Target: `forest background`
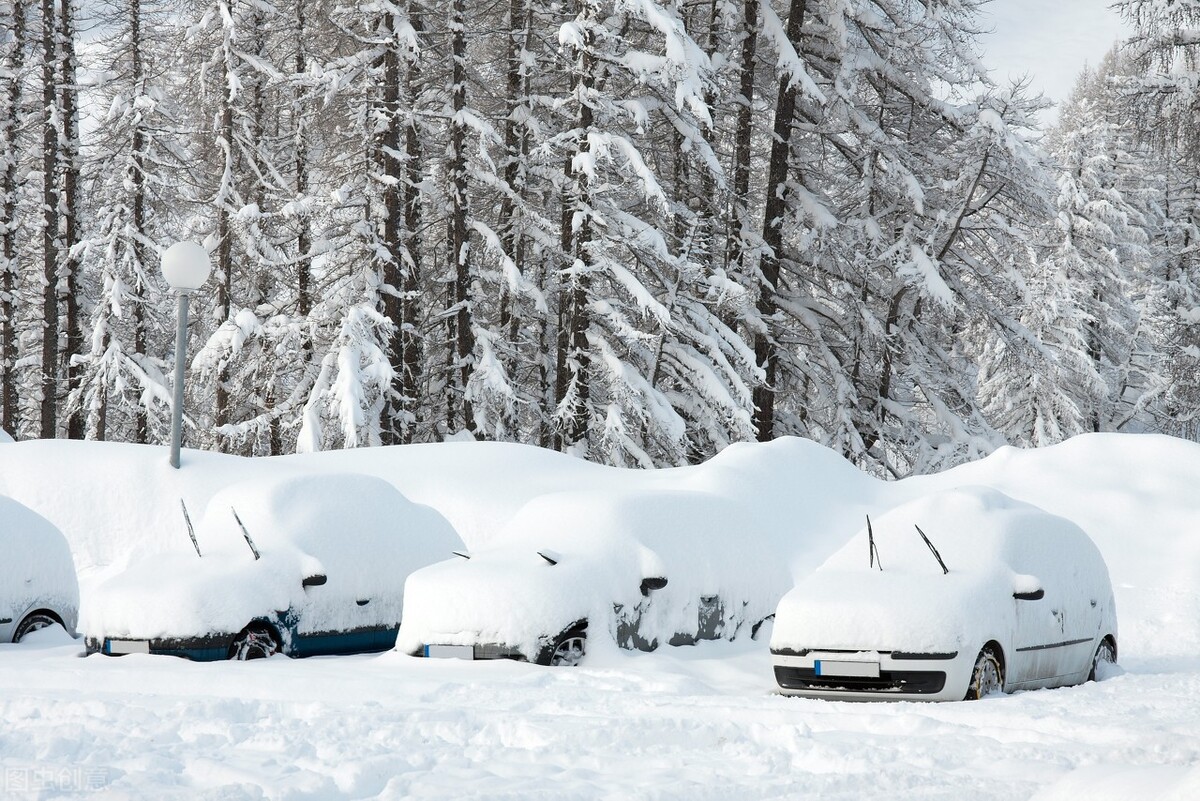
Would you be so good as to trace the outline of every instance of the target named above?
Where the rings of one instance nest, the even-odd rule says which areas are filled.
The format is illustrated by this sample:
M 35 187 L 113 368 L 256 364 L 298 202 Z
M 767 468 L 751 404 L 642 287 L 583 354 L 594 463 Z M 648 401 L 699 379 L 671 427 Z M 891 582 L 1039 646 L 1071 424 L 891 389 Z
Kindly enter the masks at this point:
M 201 240 L 213 255 L 214 278 L 193 298 L 186 443 L 195 447 L 256 455 L 467 437 L 532 443 L 615 465 L 662 466 L 698 462 L 733 442 L 797 434 L 828 445 L 875 474 L 901 476 L 966 462 L 1005 444 L 1046 445 L 1085 431 L 1161 432 L 1195 440 L 1200 434 L 1200 137 L 1200 1 L 1122 0 L 1114 4 L 1133 35 L 1080 78 L 1050 131 L 1038 128 L 1046 102 L 1023 83 L 995 83 L 980 61 L 981 0 L 370 0 L 107 0 L 0 0 L 0 425 L 13 436 L 164 442 L 169 422 L 175 304 L 157 266 L 160 250 L 178 239 Z

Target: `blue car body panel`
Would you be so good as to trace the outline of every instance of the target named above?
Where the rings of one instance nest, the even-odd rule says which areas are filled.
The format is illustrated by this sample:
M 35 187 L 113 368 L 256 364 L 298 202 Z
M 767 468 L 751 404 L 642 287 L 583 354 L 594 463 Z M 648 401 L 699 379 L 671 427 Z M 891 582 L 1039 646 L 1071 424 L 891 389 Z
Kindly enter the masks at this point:
M 302 633 L 298 630 L 299 618 L 293 611 L 289 610 L 251 621 L 269 626 L 279 635 L 282 653 L 290 657 L 301 657 L 331 655 L 344 655 L 381 652 L 394 647 L 399 625 L 353 629 L 345 631 L 307 632 Z M 231 645 L 238 632 L 231 632 L 178 638 L 153 638 L 148 641 L 149 653 L 182 657 L 194 661 L 219 661 L 228 659 Z M 112 655 L 111 644 L 115 638 L 105 638 L 101 641 L 88 639 L 86 652 Z

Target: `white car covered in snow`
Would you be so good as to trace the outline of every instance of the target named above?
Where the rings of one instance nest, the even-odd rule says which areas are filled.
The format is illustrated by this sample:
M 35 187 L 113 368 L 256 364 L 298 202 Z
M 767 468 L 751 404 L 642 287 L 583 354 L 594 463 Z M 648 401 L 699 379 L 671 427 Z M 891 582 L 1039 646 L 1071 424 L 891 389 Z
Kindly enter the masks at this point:
M 32 631 L 58 624 L 73 634 L 77 623 L 79 592 L 75 568 L 67 541 L 57 527 L 29 508 L 6 496 L 0 496 L 0 643 L 19 642 Z
M 419 656 L 477 659 L 508 658 L 547 664 L 575 664 L 583 657 L 588 638 L 611 637 L 622 648 L 648 650 L 664 644 L 690 644 L 700 640 L 751 636 L 792 582 L 783 560 L 766 542 L 745 505 L 713 494 L 684 491 L 581 491 L 548 494 L 529 501 L 487 545 L 411 574 L 405 590 L 405 614 L 396 649 Z
M 89 596 L 82 623 L 89 654 L 161 653 L 201 660 L 261 658 L 279 652 L 292 656 L 370 652 L 391 649 L 401 619 L 404 580 L 411 571 L 437 561 L 462 543 L 447 521 L 436 511 L 409 501 L 389 483 L 371 476 L 343 473 L 298 475 L 238 482 L 213 496 L 194 535 L 194 552 L 157 554 L 106 581 Z M 181 517 L 180 537 L 187 543 L 187 534 Z
M 1078 684 L 1094 676 L 1103 663 L 1116 662 L 1117 622 L 1109 574 L 1103 558 L 1087 535 L 1076 524 L 987 488 L 964 488 L 933 494 L 898 507 L 872 523 L 780 601 L 770 642 L 776 680 L 784 694 L 828 698 L 938 700 L 968 700 L 994 692 Z

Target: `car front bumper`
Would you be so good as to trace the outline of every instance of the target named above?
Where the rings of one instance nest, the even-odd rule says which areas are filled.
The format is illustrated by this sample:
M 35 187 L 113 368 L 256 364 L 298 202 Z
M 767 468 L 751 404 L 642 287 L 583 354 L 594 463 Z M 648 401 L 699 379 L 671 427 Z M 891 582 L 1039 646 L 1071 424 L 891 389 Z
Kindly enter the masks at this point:
M 927 701 L 960 700 L 964 698 L 974 662 L 962 653 L 913 653 L 878 651 L 809 651 L 772 651 L 772 659 L 776 681 L 782 694 L 836 700 L 922 700 Z
M 112 656 L 118 656 L 140 653 L 176 656 L 196 661 L 218 661 L 227 659 L 233 635 L 214 635 L 190 638 L 159 638 L 141 639 L 130 637 L 88 637 L 85 642 L 87 656 L 96 653 Z
M 516 647 L 501 644 L 489 643 L 463 645 L 435 644 L 425 644 L 419 649 L 411 653 L 415 656 L 433 658 L 456 658 L 466 660 L 481 660 L 504 659 L 523 661 L 531 661 Z

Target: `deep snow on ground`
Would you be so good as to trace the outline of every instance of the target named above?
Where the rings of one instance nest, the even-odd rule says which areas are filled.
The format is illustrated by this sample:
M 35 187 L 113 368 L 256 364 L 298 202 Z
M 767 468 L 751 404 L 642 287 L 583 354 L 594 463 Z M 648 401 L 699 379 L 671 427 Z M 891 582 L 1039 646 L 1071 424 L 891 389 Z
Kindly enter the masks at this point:
M 707 644 L 638 655 L 602 649 L 584 667 L 558 670 L 518 663 L 421 660 L 392 652 L 382 656 L 196 664 L 164 657 L 78 658 L 60 631 L 54 645 L 0 647 L 0 781 L 8 782 L 0 797 L 22 797 L 20 781 L 41 782 L 44 797 L 279 799 L 426 798 L 543 799 L 999 799 L 1158 798 L 1182 782 L 1179 799 L 1198 797 L 1200 744 L 1200 660 L 1129 660 L 1123 675 L 1071 689 L 1030 692 L 958 704 L 854 704 L 775 696 L 764 643 Z
M 1039 451 L 1004 450 L 987 459 L 943 474 L 885 484 L 862 474 L 830 452 L 799 440 L 731 447 L 705 465 L 644 473 L 606 468 L 521 446 L 470 443 L 253 460 L 186 452 L 181 472 L 166 467 L 165 449 L 87 443 L 0 444 L 0 488 L 60 525 L 73 547 L 83 590 L 143 553 L 191 549 L 177 506 L 181 496 L 196 510 L 224 485 L 264 472 L 355 471 L 380 475 L 412 499 L 440 510 L 471 546 L 485 542 L 528 500 L 549 491 L 632 487 L 712 492 L 762 506 L 760 522 L 800 578 L 859 530 L 864 512 L 878 515 L 915 497 L 954 486 L 985 484 L 1075 521 L 1091 535 L 1109 563 L 1120 620 L 1121 672 L 1096 684 L 953 704 L 854 704 L 787 698 L 775 694 L 765 638 L 629 654 L 594 638 L 583 667 L 557 670 L 524 664 L 421 660 L 393 652 L 377 656 L 198 665 L 167 657 L 77 658 L 81 645 L 57 631 L 20 646 L 0 645 L 0 799 L 34 797 L 285 799 L 402 798 L 960 799 L 1200 798 L 1200 532 L 1197 527 L 1200 446 L 1163 437 L 1092 435 Z

